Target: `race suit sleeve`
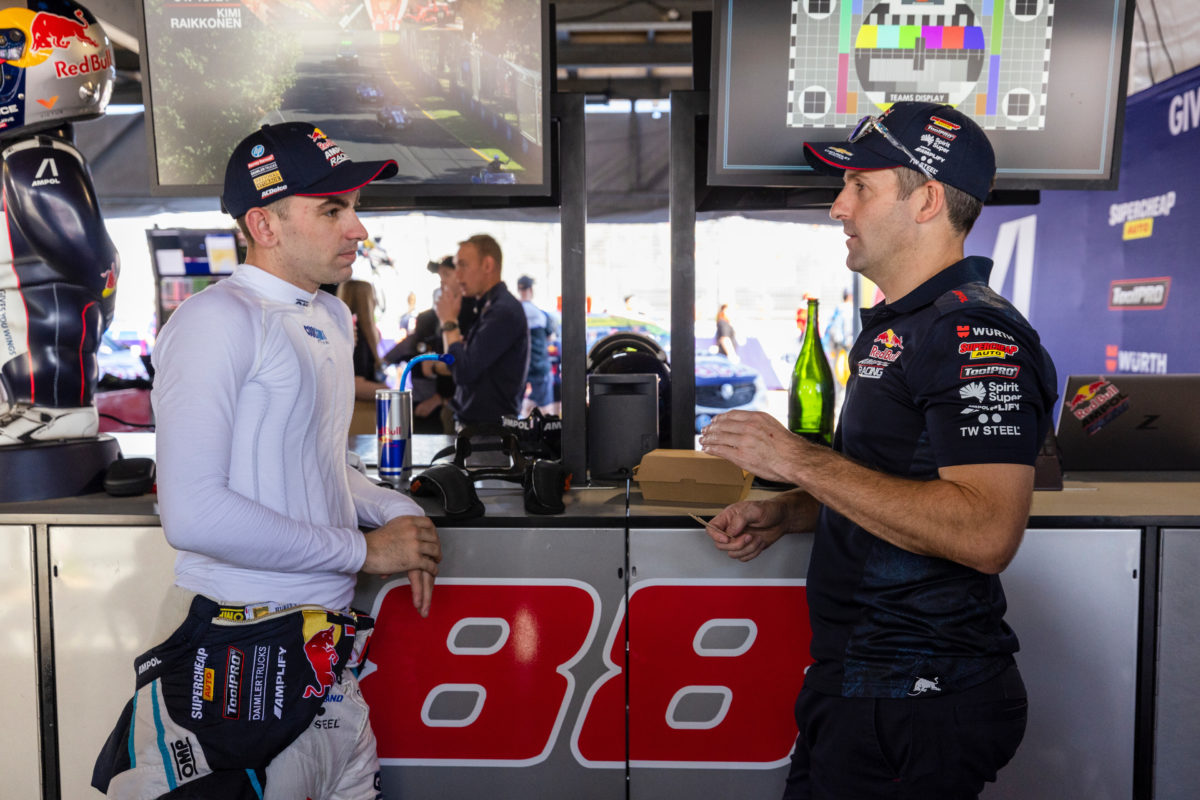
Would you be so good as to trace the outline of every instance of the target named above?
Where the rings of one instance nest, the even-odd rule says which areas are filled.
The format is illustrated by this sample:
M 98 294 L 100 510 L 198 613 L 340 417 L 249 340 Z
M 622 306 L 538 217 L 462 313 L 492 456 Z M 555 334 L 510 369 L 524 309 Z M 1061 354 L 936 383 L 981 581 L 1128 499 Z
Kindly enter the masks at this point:
M 282 572 L 326 571 L 356 573 L 366 557 L 366 542 L 358 529 L 310 523 L 286 516 L 230 488 L 230 467 L 233 454 L 234 415 L 238 408 L 238 396 L 256 365 L 258 349 L 252 345 L 263 335 L 255 308 L 206 291 L 195 296 L 177 310 L 155 345 L 154 358 L 156 371 L 152 396 L 157 425 L 156 439 L 160 514 L 168 542 L 177 549 L 199 553 L 239 567 Z
M 399 516 L 424 516 L 425 512 L 415 501 L 392 489 L 376 485 L 356 469 L 348 467 L 348 477 L 351 491 L 360 522 L 369 527 L 378 527 Z

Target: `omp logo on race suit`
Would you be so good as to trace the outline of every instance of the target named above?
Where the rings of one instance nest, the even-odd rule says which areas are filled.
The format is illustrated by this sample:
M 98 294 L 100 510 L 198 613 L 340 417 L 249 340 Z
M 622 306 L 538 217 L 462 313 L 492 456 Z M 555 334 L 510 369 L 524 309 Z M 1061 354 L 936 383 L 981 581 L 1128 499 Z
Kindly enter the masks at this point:
M 185 738 L 172 741 L 170 747 L 176 775 L 179 780 L 187 780 L 196 776 L 197 768 L 192 742 L 189 736 Z
M 1122 239 L 1127 240 L 1146 238 L 1153 234 L 1153 218 L 1169 216 L 1176 201 L 1176 196 L 1174 190 L 1161 195 L 1109 205 L 1109 226 L 1123 225 Z
M 1115 280 L 1110 283 L 1109 310 L 1157 310 L 1165 307 L 1169 293 L 1171 277 Z
M 1019 352 L 1019 346 L 992 341 L 962 342 L 958 348 L 959 355 L 968 354 L 972 360 L 990 358 L 1005 359 Z
M 441 579 L 439 605 L 423 620 L 414 611 L 406 581 L 393 582 L 377 597 L 373 614 L 378 621 L 369 660 L 359 680 L 371 709 L 381 763 L 388 765 L 465 766 L 534 766 L 560 750 L 563 729 L 570 731 L 570 751 L 578 763 L 591 768 L 625 769 L 627 755 L 638 767 L 703 767 L 714 763 L 763 769 L 786 764 L 797 732 L 791 709 L 809 663 L 809 630 L 804 581 L 639 581 L 632 586 L 627 600 L 608 610 L 607 638 L 599 642 L 601 601 L 594 587 L 575 580 Z M 576 665 L 588 654 L 603 658 L 605 674 L 577 688 Z M 639 620 L 626 652 L 626 621 Z M 625 715 L 628 701 L 647 712 Z M 577 689 L 585 692 L 582 705 L 573 702 Z M 566 715 L 572 705 L 581 708 L 573 720 Z M 640 667 L 626 672 L 630 660 Z
M 1171 135 L 1176 136 L 1183 133 L 1200 128 L 1200 87 L 1173 96 L 1168 107 L 1168 128 Z
M 197 650 L 193 665 L 193 680 L 191 694 L 191 706 L 190 715 L 192 719 L 201 720 L 204 700 L 211 700 L 211 670 L 206 669 L 208 654 L 207 650 L 202 647 Z

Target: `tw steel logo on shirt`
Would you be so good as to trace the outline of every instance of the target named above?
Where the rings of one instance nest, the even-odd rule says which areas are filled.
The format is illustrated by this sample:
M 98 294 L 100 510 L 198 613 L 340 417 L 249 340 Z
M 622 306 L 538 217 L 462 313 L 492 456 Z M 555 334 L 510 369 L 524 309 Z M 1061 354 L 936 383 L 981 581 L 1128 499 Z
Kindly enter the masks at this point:
M 791 710 L 809 663 L 810 630 L 803 581 L 641 581 L 618 606 L 599 655 L 594 652 L 602 612 L 595 588 L 577 580 L 438 579 L 438 601 L 424 620 L 413 609 L 407 580 L 388 584 L 375 603 L 376 628 L 369 660 L 360 677 L 383 765 L 530 767 L 546 760 L 569 724 L 573 759 L 585 767 L 623 769 L 626 764 L 626 710 L 628 706 L 628 756 L 634 766 L 671 768 L 685 766 L 771 768 L 786 764 L 797 732 Z M 604 673 L 590 683 L 574 722 L 565 719 L 577 689 L 575 669 L 587 655 L 603 660 Z M 626 655 L 626 624 L 636 618 Z

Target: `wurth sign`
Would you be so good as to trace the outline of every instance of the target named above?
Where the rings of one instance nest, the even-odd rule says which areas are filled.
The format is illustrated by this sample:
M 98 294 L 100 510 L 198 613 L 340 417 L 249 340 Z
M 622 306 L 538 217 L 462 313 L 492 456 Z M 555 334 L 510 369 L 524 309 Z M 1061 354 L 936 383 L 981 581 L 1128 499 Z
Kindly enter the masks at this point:
M 626 684 L 629 698 L 629 759 L 633 766 L 673 768 L 775 768 L 786 762 L 797 733 L 791 710 L 807 667 L 810 635 L 804 581 L 642 581 L 631 586 L 627 603 L 621 602 L 601 644 L 597 642 L 602 612 L 599 595 L 588 583 L 572 580 L 440 579 L 430 617 L 422 620 L 415 612 L 406 580 L 388 584 L 376 602 L 377 625 L 360 683 L 370 706 L 381 764 L 437 766 L 532 766 L 544 760 L 562 736 L 569 735 L 571 752 L 578 764 L 595 769 L 626 767 Z M 588 656 L 603 659 L 604 674 L 580 687 L 571 669 Z M 576 691 L 585 692 L 578 719 L 565 719 Z

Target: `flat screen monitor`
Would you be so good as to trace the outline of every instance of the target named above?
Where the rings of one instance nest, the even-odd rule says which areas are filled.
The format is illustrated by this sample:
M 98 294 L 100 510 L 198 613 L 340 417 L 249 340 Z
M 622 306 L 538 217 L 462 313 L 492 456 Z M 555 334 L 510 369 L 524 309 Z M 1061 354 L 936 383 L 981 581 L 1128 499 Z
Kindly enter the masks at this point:
M 549 8 L 546 0 L 242 0 L 236 3 L 201 0 L 141 0 L 143 87 L 153 190 L 156 194 L 219 196 L 227 157 L 239 140 L 263 124 L 297 120 L 312 122 L 357 160 L 395 159 L 400 166 L 398 176 L 363 188 L 362 207 L 375 209 L 454 206 L 551 204 L 549 96 Z
M 730 186 L 831 186 L 841 181 L 816 175 L 803 158 L 803 142 L 843 139 L 862 116 L 879 114 L 893 102 L 908 100 L 949 103 L 975 120 L 987 133 L 997 153 L 997 190 L 1111 189 L 1116 187 L 1133 7 L 1131 0 L 847 0 L 715 0 L 709 131 L 708 184 Z

